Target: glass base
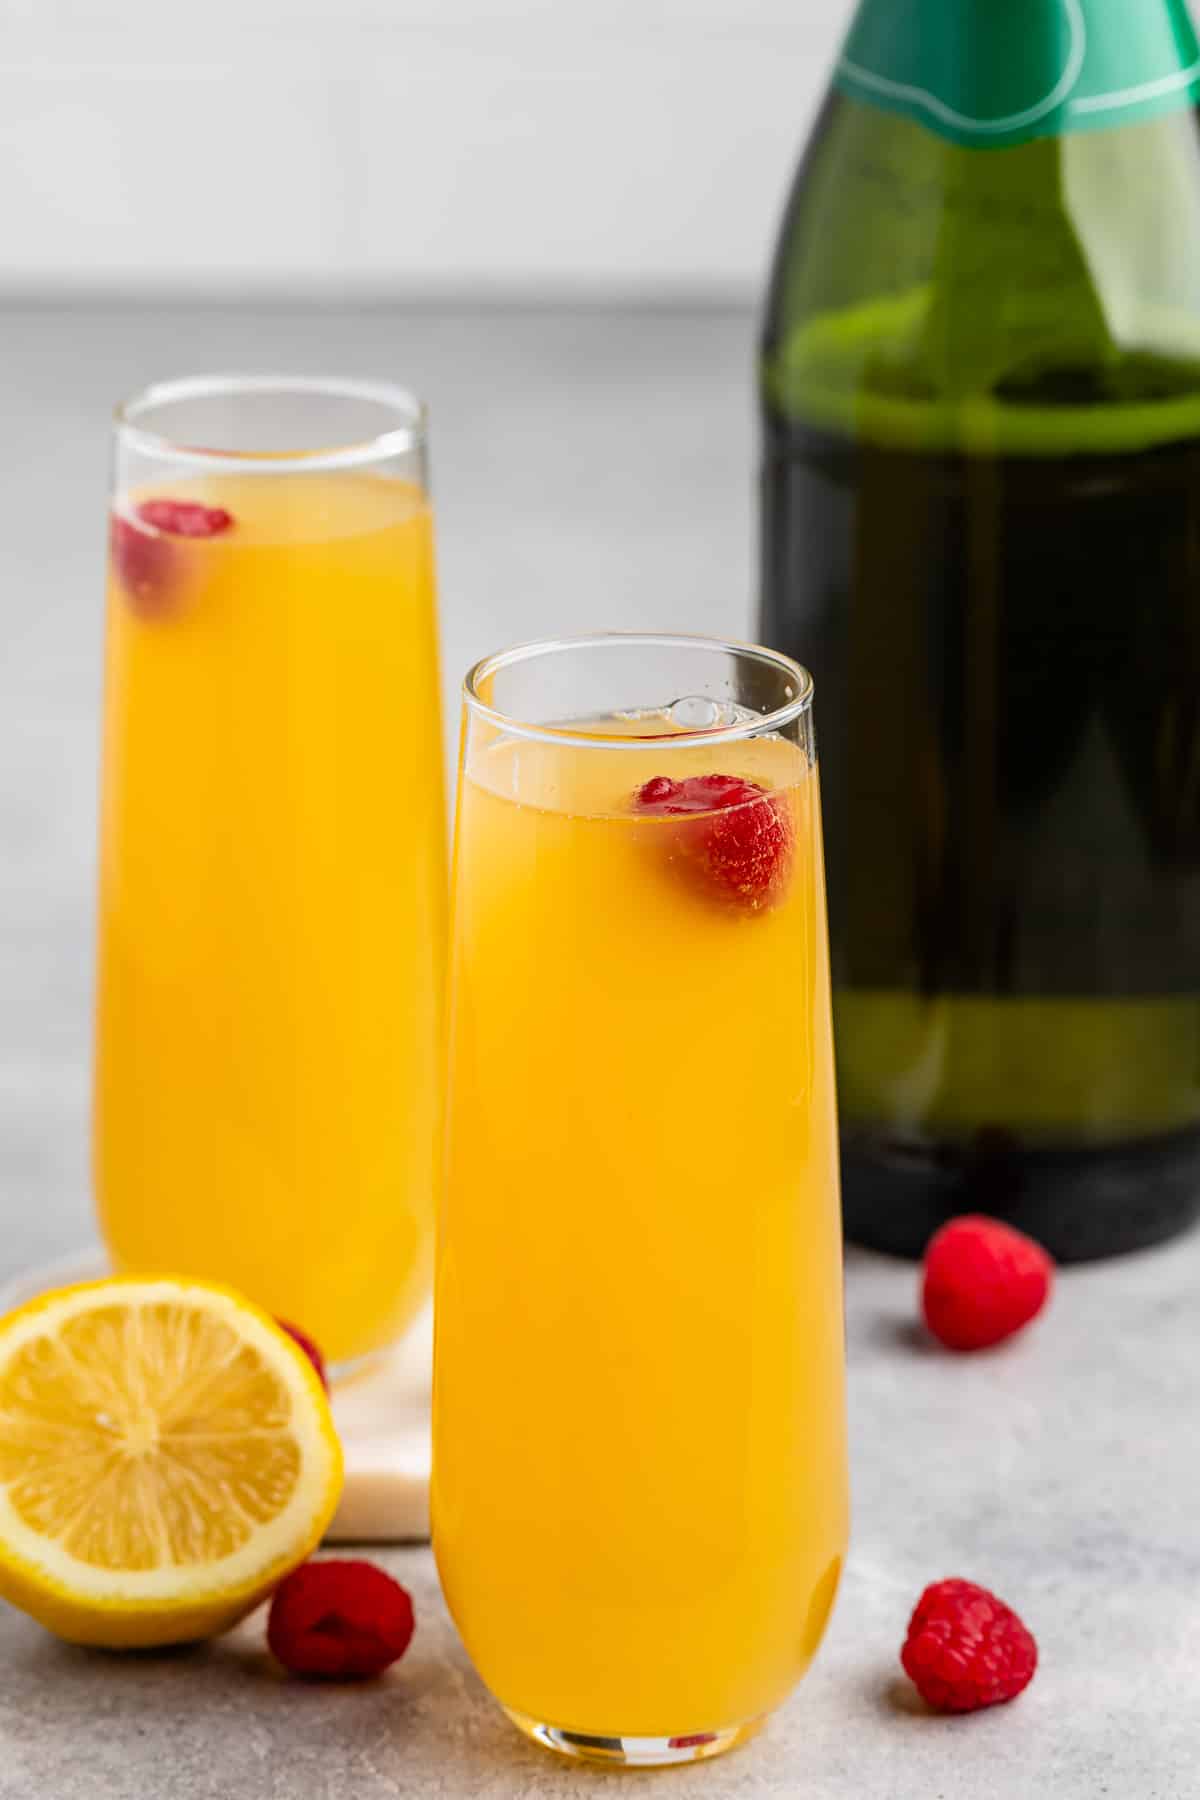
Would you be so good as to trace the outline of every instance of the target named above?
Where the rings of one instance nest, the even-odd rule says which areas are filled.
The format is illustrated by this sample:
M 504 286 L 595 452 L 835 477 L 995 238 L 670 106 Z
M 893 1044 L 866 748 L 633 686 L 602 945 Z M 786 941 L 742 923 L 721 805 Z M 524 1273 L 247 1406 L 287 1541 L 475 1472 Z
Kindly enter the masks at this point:
M 509 1707 L 503 1707 L 508 1716 L 526 1736 L 561 1755 L 575 1760 L 611 1766 L 648 1767 L 673 1765 L 709 1759 L 731 1750 L 753 1738 L 765 1724 L 766 1715 L 733 1727 L 666 1737 L 610 1736 L 584 1734 L 537 1721 Z

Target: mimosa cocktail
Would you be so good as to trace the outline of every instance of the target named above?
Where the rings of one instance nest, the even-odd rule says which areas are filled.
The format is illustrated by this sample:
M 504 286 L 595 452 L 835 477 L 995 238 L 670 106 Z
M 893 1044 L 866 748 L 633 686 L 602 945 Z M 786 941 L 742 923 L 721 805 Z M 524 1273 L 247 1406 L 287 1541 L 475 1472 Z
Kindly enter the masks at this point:
M 380 450 L 264 455 L 145 448 L 142 411 L 114 509 L 108 604 L 96 1106 L 96 1186 L 103 1233 L 118 1267 L 218 1277 L 304 1328 L 336 1363 L 352 1360 L 394 1339 L 424 1300 L 430 1275 L 444 909 L 443 805 L 430 508 L 420 479 L 418 440 L 406 452 L 398 425 Z
M 747 1734 L 791 1690 L 818 1646 L 834 1596 L 847 1536 L 837 1149 L 817 780 L 804 676 L 787 660 L 688 640 L 606 639 L 495 660 L 469 683 L 459 803 L 451 973 L 447 1175 L 436 1286 L 434 1542 L 447 1601 L 484 1682 L 528 1732 L 569 1753 L 621 1761 L 667 1761 L 715 1753 Z M 586 682 L 588 716 L 547 728 L 518 721 L 559 718 L 583 658 L 605 666 L 600 682 Z M 728 677 L 772 715 L 725 698 Z M 593 712 L 606 691 L 640 703 Z

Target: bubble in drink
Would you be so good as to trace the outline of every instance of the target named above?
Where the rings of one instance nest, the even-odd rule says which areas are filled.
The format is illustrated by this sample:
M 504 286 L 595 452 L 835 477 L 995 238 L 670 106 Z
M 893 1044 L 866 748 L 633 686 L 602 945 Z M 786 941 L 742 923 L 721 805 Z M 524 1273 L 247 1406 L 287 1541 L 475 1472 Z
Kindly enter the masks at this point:
M 716 729 L 741 722 L 744 710 L 729 702 L 718 702 L 705 696 L 686 696 L 674 701 L 667 710 L 672 723 L 689 732 Z

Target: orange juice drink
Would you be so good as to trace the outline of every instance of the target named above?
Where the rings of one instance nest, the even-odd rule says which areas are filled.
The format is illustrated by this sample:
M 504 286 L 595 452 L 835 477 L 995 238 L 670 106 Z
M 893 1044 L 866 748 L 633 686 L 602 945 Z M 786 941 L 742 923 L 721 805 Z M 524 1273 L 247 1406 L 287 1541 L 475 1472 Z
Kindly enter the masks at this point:
M 389 1343 L 423 1303 L 431 1272 L 445 877 L 431 519 L 423 488 L 412 476 L 333 457 L 238 459 L 198 453 L 117 494 L 111 536 L 104 732 L 94 1176 L 102 1231 L 116 1266 L 220 1278 L 306 1330 L 335 1363 L 347 1363 Z
M 782 724 L 694 696 L 666 712 L 645 705 L 530 734 L 499 715 L 532 710 L 528 661 L 515 699 L 502 698 L 510 668 L 501 660 L 473 678 L 482 703 L 469 698 L 459 801 L 451 974 L 447 1168 L 436 1284 L 434 1543 L 447 1602 L 483 1680 L 523 1729 L 563 1752 L 618 1762 L 672 1761 L 712 1754 L 748 1735 L 802 1676 L 822 1637 L 848 1538 L 838 1168 L 817 773 L 800 670 Z M 633 660 L 673 654 L 619 638 L 596 641 L 641 694 Z M 752 687 L 761 700 L 780 660 L 762 652 Z M 688 733 L 684 722 L 715 714 L 733 725 Z M 546 650 L 548 665 L 586 648 Z M 664 670 L 661 695 L 680 691 Z

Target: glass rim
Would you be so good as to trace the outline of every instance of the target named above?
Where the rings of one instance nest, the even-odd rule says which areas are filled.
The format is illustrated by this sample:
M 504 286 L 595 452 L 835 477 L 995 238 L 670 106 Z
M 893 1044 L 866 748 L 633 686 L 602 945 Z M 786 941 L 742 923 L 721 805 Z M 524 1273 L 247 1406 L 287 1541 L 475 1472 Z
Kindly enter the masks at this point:
M 114 407 L 113 426 L 119 444 L 141 454 L 194 467 L 246 473 L 308 473 L 361 467 L 424 448 L 428 419 L 427 407 L 411 390 L 387 380 L 351 377 L 227 373 L 178 377 L 148 384 Z M 174 402 L 220 396 L 238 396 L 279 393 L 371 402 L 394 411 L 398 422 L 363 440 L 294 451 L 264 452 L 252 449 L 210 448 L 179 443 L 141 422 L 142 416 Z
M 744 741 L 787 726 L 811 710 L 814 688 L 813 677 L 803 665 L 781 652 L 736 639 L 699 634 L 613 631 L 527 641 L 479 659 L 468 671 L 462 683 L 463 704 L 472 715 L 481 718 L 506 735 L 529 741 L 591 749 L 646 751 L 646 739 L 627 736 L 603 737 L 549 724 L 532 724 L 492 706 L 479 692 L 479 684 L 502 669 L 550 654 L 608 647 L 619 643 L 647 648 L 716 651 L 769 667 L 789 676 L 796 683 L 796 693 L 780 708 L 730 725 L 665 735 L 657 741 L 673 750 L 716 743 Z

